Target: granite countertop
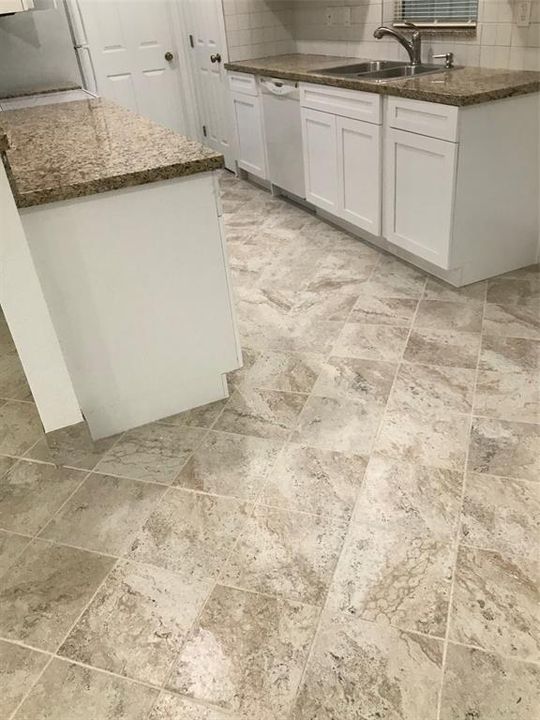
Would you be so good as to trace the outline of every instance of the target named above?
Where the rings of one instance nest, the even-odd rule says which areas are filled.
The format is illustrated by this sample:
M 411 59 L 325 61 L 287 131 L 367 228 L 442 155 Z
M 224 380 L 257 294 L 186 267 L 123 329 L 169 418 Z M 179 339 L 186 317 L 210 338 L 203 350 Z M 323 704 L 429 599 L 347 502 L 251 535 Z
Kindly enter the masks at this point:
M 223 155 L 104 99 L 92 99 L 6 111 L 0 114 L 0 146 L 6 130 L 9 138 L 9 147 L 4 154 L 17 207 L 25 207 L 63 200 L 209 171 L 223 166 Z
M 364 58 L 337 57 L 321 55 L 297 54 L 289 54 L 228 63 L 225 66 L 228 70 L 346 88 L 458 106 L 467 106 L 512 96 L 530 93 L 540 90 L 540 72 L 467 67 L 446 70 L 441 66 L 441 72 L 405 79 L 394 79 L 383 82 L 365 79 L 360 76 L 347 78 L 318 74 L 314 71 L 340 65 L 362 62 Z

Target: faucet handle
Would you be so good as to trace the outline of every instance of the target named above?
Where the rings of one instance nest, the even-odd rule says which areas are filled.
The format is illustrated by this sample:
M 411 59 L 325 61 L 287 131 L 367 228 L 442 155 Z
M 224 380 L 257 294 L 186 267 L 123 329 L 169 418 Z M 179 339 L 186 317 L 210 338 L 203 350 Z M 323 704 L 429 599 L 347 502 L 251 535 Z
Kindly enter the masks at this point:
M 453 68 L 454 64 L 454 53 L 452 52 L 446 52 L 448 53 L 433 55 L 433 59 L 444 59 L 445 61 L 445 67 L 449 69 Z

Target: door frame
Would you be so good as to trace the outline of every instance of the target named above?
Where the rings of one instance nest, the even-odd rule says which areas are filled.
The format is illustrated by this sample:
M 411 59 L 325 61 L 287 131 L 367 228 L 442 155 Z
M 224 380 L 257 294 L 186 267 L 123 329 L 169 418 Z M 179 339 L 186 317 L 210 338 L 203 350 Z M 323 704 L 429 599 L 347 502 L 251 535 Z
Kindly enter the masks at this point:
M 195 22 L 190 9 L 190 3 L 182 0 L 172 0 L 177 7 L 181 27 L 185 29 L 186 42 L 184 46 L 186 61 L 186 68 L 189 68 L 190 84 L 192 91 L 193 106 L 196 110 L 193 114 L 196 124 L 194 136 L 200 143 L 205 144 L 205 140 L 202 129 L 203 124 L 200 110 L 203 105 L 200 94 L 197 90 L 198 84 L 197 66 L 195 60 L 195 55 L 189 41 L 189 37 L 193 34 L 193 26 Z M 236 136 L 234 129 L 232 96 L 228 86 L 226 78 L 222 78 L 225 85 L 225 93 L 227 100 L 227 112 L 229 113 L 231 134 L 230 143 L 230 158 L 225 157 L 225 166 L 236 173 L 236 163 L 238 154 Z M 229 51 L 225 19 L 225 14 L 222 0 L 203 0 L 213 4 L 217 15 L 219 37 L 222 59 L 222 68 L 229 60 Z

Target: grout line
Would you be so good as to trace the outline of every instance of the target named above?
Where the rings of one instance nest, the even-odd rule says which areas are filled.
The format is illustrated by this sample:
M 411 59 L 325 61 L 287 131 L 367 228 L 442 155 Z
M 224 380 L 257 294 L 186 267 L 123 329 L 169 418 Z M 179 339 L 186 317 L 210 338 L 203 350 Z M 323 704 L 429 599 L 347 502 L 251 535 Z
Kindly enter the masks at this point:
M 467 483 L 468 465 L 474 416 L 474 410 L 482 345 L 480 341 L 478 349 L 474 380 L 472 388 L 471 409 L 469 420 L 469 428 L 467 436 L 467 444 L 463 467 L 463 477 L 459 510 L 453 544 L 454 561 L 453 563 L 450 588 L 446 621 L 446 631 L 444 639 L 443 654 L 441 669 L 441 679 L 438 693 L 437 720 L 441 720 L 445 673 L 452 620 L 452 612 L 456 582 L 457 568 L 462 522 L 463 508 Z M 487 282 L 484 291 L 484 302 L 482 307 L 481 326 L 480 336 L 482 337 L 482 332 L 484 325 L 487 291 Z

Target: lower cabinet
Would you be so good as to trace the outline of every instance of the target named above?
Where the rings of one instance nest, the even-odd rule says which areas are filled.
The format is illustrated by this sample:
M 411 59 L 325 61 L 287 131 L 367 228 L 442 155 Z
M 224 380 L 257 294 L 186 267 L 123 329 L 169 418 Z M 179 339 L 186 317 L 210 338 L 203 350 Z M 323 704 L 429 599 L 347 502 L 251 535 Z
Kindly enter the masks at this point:
M 338 159 L 338 185 L 339 195 L 338 204 L 341 218 L 377 236 L 381 231 L 381 126 L 343 117 L 337 117 Z
M 261 100 L 260 96 L 233 92 L 231 96 L 237 133 L 238 153 L 237 159 L 239 167 L 263 179 L 267 179 L 267 172 L 266 153 L 263 126 Z
M 378 235 L 381 229 L 381 129 L 379 125 L 302 107 L 302 117 L 305 173 L 306 177 L 306 199 L 313 204 L 371 233 Z
M 302 108 L 302 128 L 304 159 L 306 199 L 314 205 L 333 214 L 338 214 L 338 176 L 337 135 L 336 131 L 337 119 L 335 115 L 306 108 Z
M 384 192 L 384 236 L 392 243 L 442 268 L 449 268 L 456 170 L 457 144 L 450 142 L 387 127 L 385 145 Z

